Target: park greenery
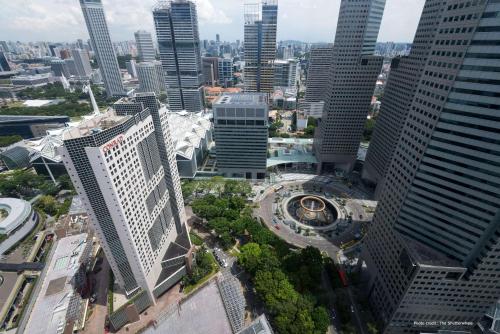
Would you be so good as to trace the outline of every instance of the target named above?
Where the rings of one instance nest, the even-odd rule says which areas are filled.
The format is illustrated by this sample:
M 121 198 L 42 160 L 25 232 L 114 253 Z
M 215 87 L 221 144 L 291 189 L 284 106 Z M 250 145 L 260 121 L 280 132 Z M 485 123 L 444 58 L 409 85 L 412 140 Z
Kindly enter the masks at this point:
M 71 205 L 71 198 L 67 198 L 62 202 L 57 201 L 55 197 L 50 195 L 43 195 L 37 200 L 36 204 L 36 208 L 41 210 L 47 214 L 51 216 L 55 216 L 57 218 L 62 215 L 67 214 Z
M 40 193 L 51 195 L 55 195 L 59 191 L 58 187 L 41 175 L 38 175 L 31 170 L 14 170 L 10 172 L 0 174 L 0 195 L 7 197 L 14 197 L 24 199 L 29 199 Z
M 278 120 L 269 125 L 269 137 L 279 137 L 279 135 L 278 130 L 284 126 L 284 123 Z
M 251 208 L 247 205 L 246 197 L 251 190 L 250 186 L 246 182 L 220 179 L 213 179 L 208 181 L 213 187 L 193 190 L 184 183 L 183 192 L 188 192 L 192 195 L 197 194 L 191 204 L 193 211 L 198 217 L 203 218 L 204 224 L 216 237 L 223 248 L 228 249 L 232 248 L 237 240 L 243 245 L 240 250 L 239 263 L 250 276 L 258 296 L 262 302 L 273 323 L 277 333 L 303 334 L 307 333 L 316 334 L 325 333 L 330 322 L 323 291 L 320 287 L 323 267 L 323 257 L 317 248 L 309 247 L 300 251 L 292 251 L 287 243 L 276 236 L 251 215 Z
M 193 268 L 190 274 L 184 277 L 182 282 L 185 288 L 184 292 L 188 293 L 194 289 L 208 279 L 212 274 L 216 272 L 218 267 L 214 257 L 203 245 L 198 250 L 196 254 L 196 263 Z
M 18 142 L 22 140 L 23 139 L 21 136 L 17 135 L 11 135 L 9 136 L 0 136 L 0 147 L 6 147 Z

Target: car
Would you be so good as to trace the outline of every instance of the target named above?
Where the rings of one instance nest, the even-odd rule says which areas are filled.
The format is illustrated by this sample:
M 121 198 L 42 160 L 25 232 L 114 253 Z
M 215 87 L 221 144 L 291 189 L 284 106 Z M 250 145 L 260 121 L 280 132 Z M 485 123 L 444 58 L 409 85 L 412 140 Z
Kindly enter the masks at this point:
M 280 227 L 277 225 L 273 226 L 278 230 L 280 230 Z
M 353 305 L 351 305 L 351 312 L 354 313 L 355 311 Z
M 336 313 L 334 309 L 331 309 L 331 316 L 332 320 L 335 320 L 336 318 Z

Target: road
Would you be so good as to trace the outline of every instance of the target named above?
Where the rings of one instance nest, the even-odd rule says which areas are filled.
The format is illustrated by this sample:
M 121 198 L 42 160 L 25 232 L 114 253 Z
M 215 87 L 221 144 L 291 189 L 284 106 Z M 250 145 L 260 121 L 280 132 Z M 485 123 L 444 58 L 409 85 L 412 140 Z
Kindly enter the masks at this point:
M 93 310 L 91 316 L 88 318 L 82 333 L 86 333 L 90 334 L 97 333 L 104 333 L 105 320 L 108 313 L 107 300 L 107 296 L 109 284 L 109 275 L 110 267 L 107 259 L 103 256 L 103 261 L 100 266 L 102 269 L 96 274 L 91 274 L 90 280 L 94 278 L 97 285 L 94 290 L 97 289 L 97 297 L 96 301 L 92 306 Z

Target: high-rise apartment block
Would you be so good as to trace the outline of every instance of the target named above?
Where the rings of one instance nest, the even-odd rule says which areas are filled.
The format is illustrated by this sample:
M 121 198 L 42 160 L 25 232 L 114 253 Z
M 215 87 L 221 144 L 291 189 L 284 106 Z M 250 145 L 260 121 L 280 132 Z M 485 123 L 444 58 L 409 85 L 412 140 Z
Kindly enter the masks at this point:
M 366 121 L 377 78 L 382 67 L 383 57 L 373 56 L 386 0 L 342 0 L 341 2 L 332 58 L 329 84 L 322 119 L 315 134 L 315 153 L 319 161 L 319 168 L 324 170 L 340 169 L 348 172 L 354 167 L 361 138 Z
M 243 93 L 241 94 L 229 94 L 221 96 L 213 105 L 214 115 L 214 129 L 216 146 L 217 164 L 218 170 L 228 177 L 238 177 L 250 179 L 264 179 L 266 174 L 268 131 L 268 103 L 266 93 Z
M 78 76 L 84 78 L 90 78 L 92 71 L 89 58 L 88 53 L 86 50 L 80 49 L 74 49 L 72 50 L 71 51 L 72 57 L 75 63 L 76 71 Z
M 79 0 L 90 38 L 92 42 L 92 48 L 95 54 L 100 70 L 103 82 L 108 96 L 121 96 L 125 94 L 125 90 L 122 83 L 121 76 L 116 56 L 110 36 L 101 0 Z
M 117 282 L 129 297 L 140 290 L 146 291 L 152 301 L 178 280 L 185 272 L 185 257 L 191 247 L 186 229 L 184 207 L 172 140 L 168 131 L 167 108 L 160 108 L 154 94 L 137 95 L 134 101 L 121 101 L 104 113 L 84 121 L 64 134 L 64 145 L 61 153 L 67 170 L 86 209 L 112 269 Z
M 202 110 L 204 106 L 204 101 L 202 85 L 203 79 L 197 12 L 194 2 L 187 0 L 174 0 L 167 2 L 161 2 L 154 8 L 153 13 L 161 60 L 166 80 L 167 92 L 170 107 L 172 111 L 186 110 L 192 112 L 197 112 Z
M 246 4 L 244 16 L 245 23 L 244 30 L 244 56 L 245 60 L 244 75 L 244 85 L 245 92 L 256 92 L 273 93 L 274 67 L 274 63 L 276 55 L 276 43 L 277 25 L 278 7 L 277 0 L 266 0 L 258 4 Z
M 330 82 L 330 72 L 333 59 L 333 44 L 314 44 L 311 49 L 308 63 L 306 85 L 305 102 L 318 102 L 326 100 L 328 87 Z
M 146 31 L 140 30 L 134 33 L 135 37 L 139 61 L 144 62 L 150 62 L 156 60 L 156 54 L 152 38 L 151 33 Z
M 498 43 L 500 27 L 499 19 L 500 5 L 497 1 L 427 0 L 424 7 L 421 24 L 432 36 L 428 51 L 423 69 L 415 72 L 416 88 L 412 85 L 401 87 L 412 98 L 380 192 L 380 200 L 364 245 L 363 253 L 370 276 L 370 300 L 384 324 L 386 333 L 410 333 L 433 332 L 439 329 L 456 331 L 467 330 L 496 303 L 500 295 L 500 168 L 500 116 Z

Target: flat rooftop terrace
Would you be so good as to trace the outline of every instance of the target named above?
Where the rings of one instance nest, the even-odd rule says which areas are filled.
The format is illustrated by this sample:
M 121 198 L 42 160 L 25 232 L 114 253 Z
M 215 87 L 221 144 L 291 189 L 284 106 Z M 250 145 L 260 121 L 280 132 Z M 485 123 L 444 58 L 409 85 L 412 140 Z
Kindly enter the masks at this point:
M 214 103 L 214 107 L 220 105 L 267 105 L 267 99 L 266 94 L 260 93 L 238 93 L 236 94 L 224 94 Z
M 194 334 L 229 334 L 233 333 L 224 306 L 219 290 L 215 281 L 211 281 L 208 285 L 200 289 L 180 305 L 176 304 L 162 316 L 158 317 L 156 327 L 150 327 L 142 333 L 149 334 L 171 333 Z

